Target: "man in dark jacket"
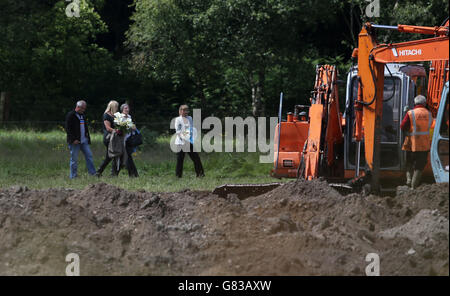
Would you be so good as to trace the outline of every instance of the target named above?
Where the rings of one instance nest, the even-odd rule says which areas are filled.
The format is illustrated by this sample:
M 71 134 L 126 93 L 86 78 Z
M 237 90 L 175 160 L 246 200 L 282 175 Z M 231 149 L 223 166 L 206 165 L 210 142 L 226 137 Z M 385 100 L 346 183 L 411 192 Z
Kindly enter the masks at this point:
M 90 147 L 90 137 L 86 120 L 84 115 L 87 105 L 85 101 L 81 100 L 76 103 L 75 110 L 70 111 L 66 116 L 65 127 L 67 135 L 67 141 L 69 146 L 71 158 L 70 159 L 70 179 L 77 177 L 78 156 L 80 149 L 83 153 L 86 161 L 86 166 L 90 175 L 95 175 L 96 171 L 93 161 L 93 156 Z

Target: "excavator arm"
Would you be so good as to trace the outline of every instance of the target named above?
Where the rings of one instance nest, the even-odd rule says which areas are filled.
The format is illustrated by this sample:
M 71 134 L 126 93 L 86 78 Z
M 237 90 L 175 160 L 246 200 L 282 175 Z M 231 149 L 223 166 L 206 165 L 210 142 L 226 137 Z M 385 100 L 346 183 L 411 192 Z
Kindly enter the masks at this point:
M 396 26 L 377 25 L 372 23 L 366 23 L 365 26 L 368 29 L 388 29 L 406 33 L 425 34 L 437 36 L 448 36 L 449 32 L 448 25 L 448 21 L 445 22 L 447 23 L 442 26 L 428 27 L 424 26 L 406 25 L 400 24 Z
M 337 70 L 335 66 L 329 65 L 318 65 L 316 69 L 316 77 L 314 89 L 312 93 L 311 104 L 309 111 L 310 122 L 308 135 L 303 156 L 305 168 L 303 175 L 305 179 L 310 180 L 319 177 L 319 171 L 329 175 L 333 172 L 324 172 L 323 167 L 329 170 L 333 167 L 335 160 L 335 146 L 343 142 L 343 137 L 339 107 L 337 83 Z

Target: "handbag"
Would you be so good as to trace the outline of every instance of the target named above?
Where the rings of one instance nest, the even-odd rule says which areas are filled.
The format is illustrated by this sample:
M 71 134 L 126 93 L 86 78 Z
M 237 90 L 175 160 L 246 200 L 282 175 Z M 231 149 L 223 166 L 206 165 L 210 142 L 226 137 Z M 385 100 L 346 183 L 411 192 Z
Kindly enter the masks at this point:
M 133 132 L 130 137 L 126 140 L 126 145 L 132 147 L 136 147 L 143 144 L 142 134 L 138 132 Z

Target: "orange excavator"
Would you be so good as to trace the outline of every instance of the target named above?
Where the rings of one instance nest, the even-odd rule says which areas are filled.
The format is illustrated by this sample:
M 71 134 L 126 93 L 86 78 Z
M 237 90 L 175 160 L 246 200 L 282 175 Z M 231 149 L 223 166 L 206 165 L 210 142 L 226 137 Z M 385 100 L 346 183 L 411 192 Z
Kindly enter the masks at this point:
M 281 120 L 282 95 L 280 101 L 279 122 L 275 130 L 274 143 L 274 167 L 271 172 L 272 177 L 302 178 L 309 180 L 321 177 L 326 178 L 332 186 L 349 190 L 380 191 L 380 182 L 385 187 L 394 187 L 402 183 L 406 163 L 405 154 L 401 149 L 404 136 L 400 128 L 400 123 L 408 108 L 412 108 L 414 96 L 421 94 L 427 95 L 427 103 L 433 116 L 441 114 L 437 121 L 447 133 L 435 133 L 433 139 L 436 138 L 438 143 L 432 143 L 431 156 L 438 164 L 428 162 L 422 178 L 433 178 L 440 182 L 448 182 L 448 106 L 449 54 L 449 24 L 448 19 L 440 26 L 434 27 L 412 26 L 407 25 L 389 26 L 366 23 L 359 34 L 358 48 L 354 50 L 352 57 L 355 63 L 347 75 L 345 109 L 341 114 L 338 93 L 338 73 L 336 67 L 328 65 L 320 65 L 316 67 L 316 77 L 309 105 L 295 105 L 294 113 L 288 112 L 286 121 Z M 218 187 L 212 192 L 224 197 L 231 193 L 237 194 L 241 198 L 264 193 L 280 185 L 280 182 L 269 184 L 227 184 Z M 379 44 L 376 39 L 376 31 L 382 29 L 396 30 L 400 32 L 434 35 L 430 38 L 399 43 Z M 431 62 L 428 78 L 428 89 L 426 70 L 422 65 L 410 64 L 419 62 Z M 444 108 L 440 108 L 440 101 L 445 101 Z
M 275 157 L 275 168 L 272 172 L 273 177 L 294 177 L 303 176 L 308 180 L 321 176 L 334 177 L 343 177 L 342 156 L 342 146 L 344 137 L 342 123 L 342 115 L 339 111 L 338 89 L 337 78 L 338 74 L 335 66 L 327 65 L 317 65 L 316 70 L 315 86 L 310 99 L 311 106 L 296 105 L 294 114 L 288 113 L 286 122 L 280 122 L 275 131 L 275 149 L 277 153 Z M 305 116 L 309 112 L 309 119 Z
M 391 26 L 383 26 L 367 23 L 359 34 L 359 41 L 358 48 L 354 53 L 358 60 L 358 70 L 361 81 L 358 88 L 358 99 L 355 103 L 356 111 L 355 133 L 356 141 L 361 142 L 364 136 L 365 159 L 371 176 L 370 184 L 372 190 L 379 190 L 380 170 L 381 140 L 383 107 L 384 75 L 385 63 L 398 63 L 432 61 L 435 66 L 448 64 L 449 56 L 449 24 L 447 20 L 444 26 L 436 27 L 409 26 L 405 25 Z M 402 32 L 435 35 L 431 38 L 393 44 L 378 44 L 376 40 L 375 29 L 392 29 Z M 448 80 L 448 74 L 437 77 L 430 77 L 431 88 L 428 93 L 428 102 L 435 115 L 438 107 L 444 80 Z M 429 95 L 438 92 L 438 97 Z
M 308 120 L 302 120 L 298 115 L 296 106 L 294 115 L 288 113 L 287 122 L 279 122 L 275 134 L 275 154 L 274 167 L 271 173 L 273 177 L 302 177 L 308 180 L 320 177 L 325 177 L 330 180 L 351 180 L 350 184 L 368 184 L 370 190 L 378 191 L 380 187 L 380 179 L 389 181 L 402 179 L 405 165 L 405 157 L 401 150 L 403 135 L 399 127 L 407 107 L 411 108 L 413 99 L 417 94 L 426 94 L 426 73 L 423 66 L 407 64 L 428 61 L 432 61 L 428 77 L 427 103 L 434 117 L 437 113 L 444 85 L 448 78 L 449 52 L 449 24 L 448 19 L 443 25 L 435 27 L 411 26 L 407 25 L 389 26 L 366 23 L 359 34 L 358 48 L 354 50 L 352 57 L 357 63 L 348 74 L 345 110 L 343 116 L 339 111 L 339 102 L 337 92 L 337 72 L 334 66 L 317 66 L 315 84 L 310 106 Z M 430 38 L 399 43 L 379 44 L 376 39 L 376 31 L 382 29 L 396 30 L 400 32 L 434 35 Z M 431 176 L 431 168 L 429 164 L 425 171 Z

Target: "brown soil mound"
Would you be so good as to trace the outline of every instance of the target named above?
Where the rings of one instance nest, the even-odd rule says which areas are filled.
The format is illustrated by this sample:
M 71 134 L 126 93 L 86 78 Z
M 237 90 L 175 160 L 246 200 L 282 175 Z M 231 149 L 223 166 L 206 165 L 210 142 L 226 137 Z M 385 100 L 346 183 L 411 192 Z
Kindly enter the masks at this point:
M 208 192 L 185 191 L 176 193 L 130 192 L 103 183 L 90 186 L 81 191 L 68 189 L 29 190 L 23 186 L 0 190 L 0 275 L 64 275 L 67 264 L 64 257 L 69 253 L 77 253 L 80 257 L 81 275 L 364 275 L 367 264 L 365 258 L 368 253 L 378 253 L 380 258 L 381 275 L 449 275 L 449 263 L 448 184 L 424 185 L 415 190 L 400 188 L 396 197 L 363 196 L 356 194 L 342 196 L 325 182 L 317 180 L 308 182 L 300 180 L 289 183 L 265 194 L 241 201 L 234 194 L 222 199 Z

